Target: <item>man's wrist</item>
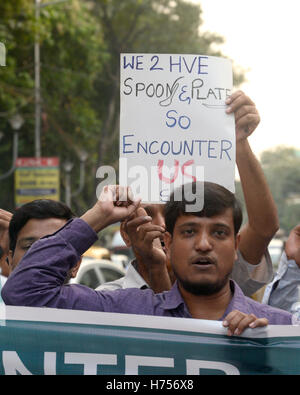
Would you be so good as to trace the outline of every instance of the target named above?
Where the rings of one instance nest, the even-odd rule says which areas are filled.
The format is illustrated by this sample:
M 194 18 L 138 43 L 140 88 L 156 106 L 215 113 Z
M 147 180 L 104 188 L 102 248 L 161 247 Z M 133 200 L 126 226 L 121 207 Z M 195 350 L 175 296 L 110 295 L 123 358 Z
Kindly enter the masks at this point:
M 134 250 L 135 256 L 136 256 L 136 260 L 138 264 L 140 263 L 147 267 L 151 266 L 165 266 L 166 264 L 166 260 L 162 258 L 155 257 L 153 254 L 145 255 L 144 251 L 141 255 L 138 251 Z
M 92 209 L 90 209 L 83 214 L 80 218 L 84 221 L 97 233 L 101 231 L 103 229 L 108 225 L 107 221 L 105 221 L 104 216 L 100 219 L 99 216 L 99 212 L 95 213 L 95 212 L 92 207 Z
M 242 150 L 249 149 L 250 147 L 249 143 L 247 138 L 243 139 L 241 139 L 236 142 L 236 148 L 237 152 L 238 150 Z

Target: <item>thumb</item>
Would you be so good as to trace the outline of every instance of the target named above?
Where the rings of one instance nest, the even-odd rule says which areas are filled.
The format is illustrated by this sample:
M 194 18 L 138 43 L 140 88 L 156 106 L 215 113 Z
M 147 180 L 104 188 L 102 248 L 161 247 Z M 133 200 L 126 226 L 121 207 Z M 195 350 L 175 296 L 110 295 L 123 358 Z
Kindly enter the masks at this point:
M 137 208 L 137 212 L 136 212 L 138 216 L 148 216 L 147 212 L 146 211 L 143 207 L 142 208 L 141 206 Z
M 133 200 L 131 205 L 129 206 L 128 207 L 128 216 L 131 215 L 137 210 L 141 209 L 140 205 L 141 199 L 142 198 L 138 198 L 134 200 Z

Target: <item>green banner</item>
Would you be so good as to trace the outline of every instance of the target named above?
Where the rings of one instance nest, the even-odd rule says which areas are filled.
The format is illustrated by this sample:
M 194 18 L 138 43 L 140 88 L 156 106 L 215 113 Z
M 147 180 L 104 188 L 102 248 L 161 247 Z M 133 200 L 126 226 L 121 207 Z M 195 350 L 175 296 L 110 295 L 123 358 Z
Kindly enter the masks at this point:
M 5 46 L 4 44 L 0 42 L 0 66 L 6 66 L 6 51 Z
M 243 336 L 228 337 L 220 322 L 202 320 L 91 312 L 40 308 L 10 307 L 2 306 L 0 312 L 0 374 L 43 375 L 159 375 L 215 375 L 220 374 L 235 375 L 300 374 L 300 326 L 269 326 L 265 328 L 247 329 Z

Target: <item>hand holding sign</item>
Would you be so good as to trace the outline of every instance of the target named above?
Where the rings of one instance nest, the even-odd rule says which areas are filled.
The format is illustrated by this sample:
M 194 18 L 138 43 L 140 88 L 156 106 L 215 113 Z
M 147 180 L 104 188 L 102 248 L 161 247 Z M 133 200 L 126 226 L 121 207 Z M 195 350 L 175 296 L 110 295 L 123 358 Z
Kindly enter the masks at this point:
M 228 107 L 226 111 L 229 114 L 234 113 L 235 118 L 236 134 L 236 142 L 246 139 L 250 135 L 251 135 L 258 125 L 260 121 L 260 117 L 255 105 L 253 101 L 241 91 L 237 91 L 230 96 L 226 101 Z

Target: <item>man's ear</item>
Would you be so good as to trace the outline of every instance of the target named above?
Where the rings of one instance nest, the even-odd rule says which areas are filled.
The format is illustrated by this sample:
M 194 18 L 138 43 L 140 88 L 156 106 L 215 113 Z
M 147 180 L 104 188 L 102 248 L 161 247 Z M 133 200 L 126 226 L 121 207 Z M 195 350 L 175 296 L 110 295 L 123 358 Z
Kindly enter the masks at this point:
M 6 262 L 8 266 L 8 270 L 9 274 L 11 273 L 13 269 L 12 265 L 13 255 L 13 251 L 11 250 L 10 249 L 6 258 Z
M 76 264 L 71 270 L 70 272 L 71 276 L 71 278 L 75 278 L 82 262 L 82 256 L 79 261 Z
M 131 242 L 129 237 L 126 231 L 126 226 L 125 222 L 121 222 L 120 227 L 120 233 L 127 247 L 131 247 Z
M 169 232 L 165 232 L 164 235 L 164 242 L 166 254 L 169 259 L 170 257 L 170 251 L 172 240 L 172 236 Z
M 237 260 L 238 259 L 237 252 L 239 246 L 240 240 L 240 233 L 238 233 L 235 238 L 235 260 Z

